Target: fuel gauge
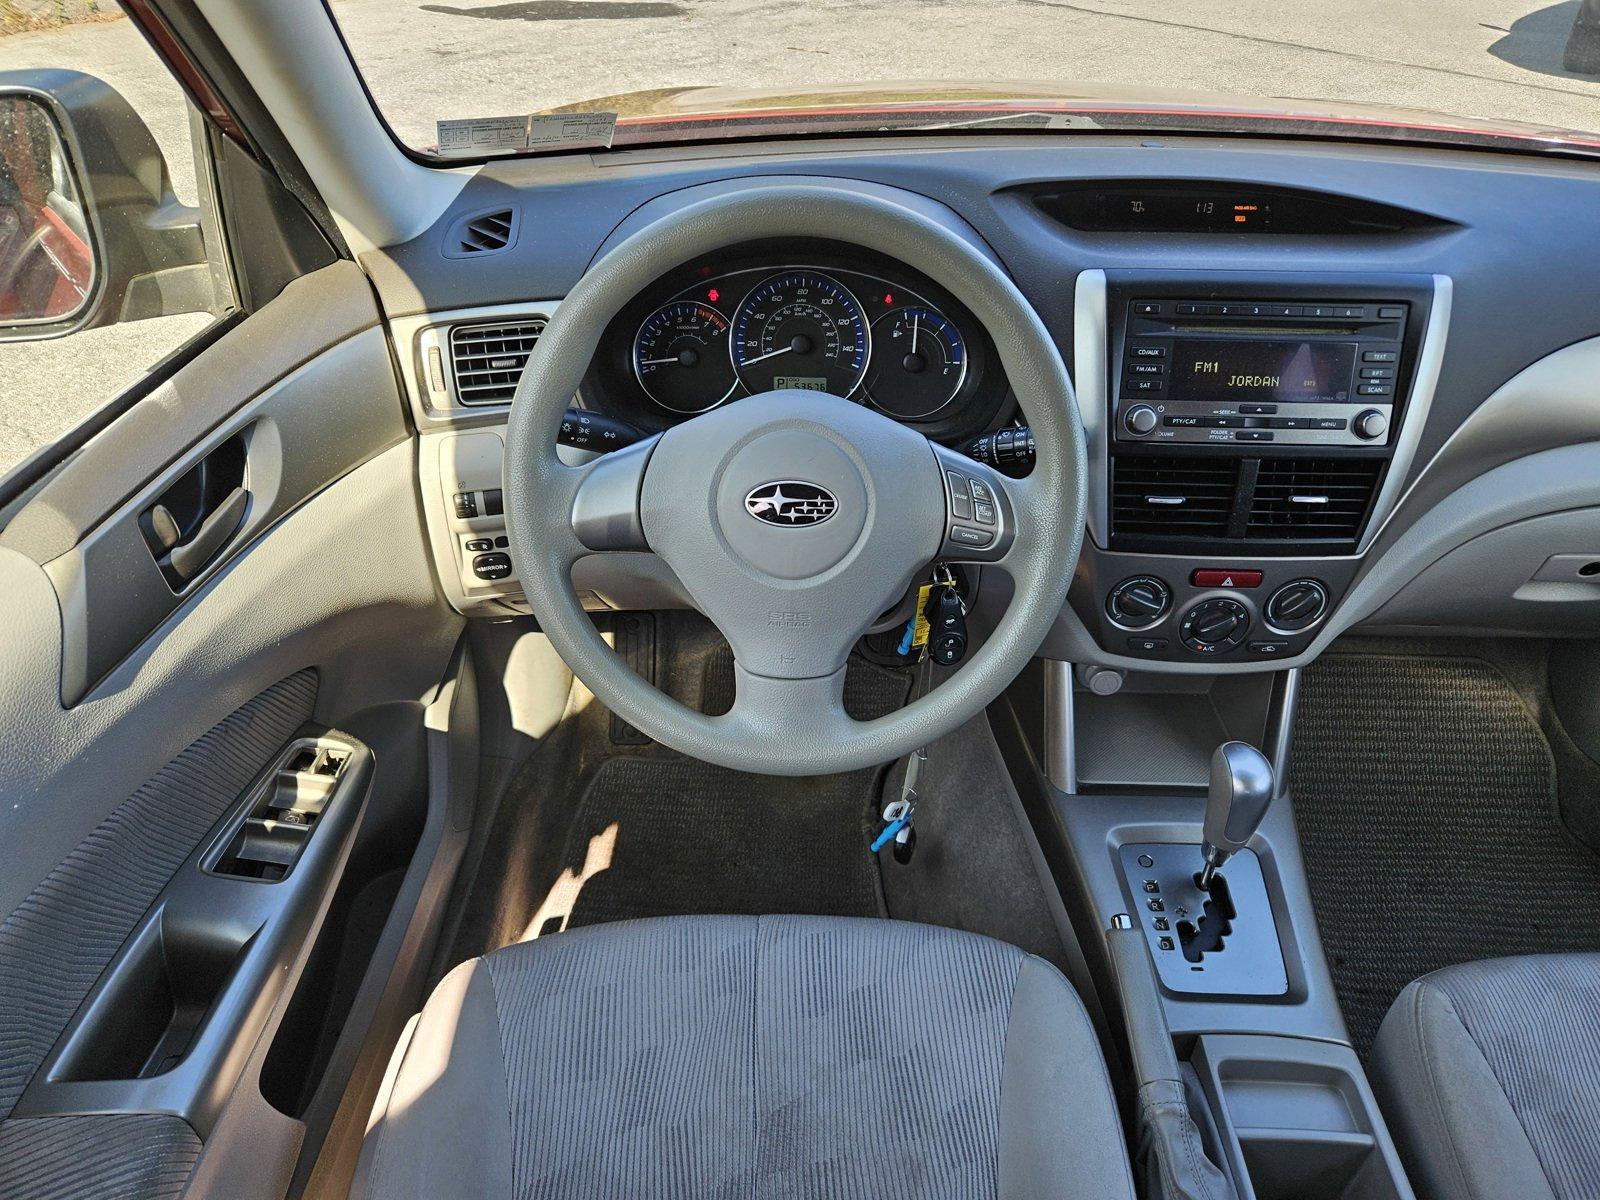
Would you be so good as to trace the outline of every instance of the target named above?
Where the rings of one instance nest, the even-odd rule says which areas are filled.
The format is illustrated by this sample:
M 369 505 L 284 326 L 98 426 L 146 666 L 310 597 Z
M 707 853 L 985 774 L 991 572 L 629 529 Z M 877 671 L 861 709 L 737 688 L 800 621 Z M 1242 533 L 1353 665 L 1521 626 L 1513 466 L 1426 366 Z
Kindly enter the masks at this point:
M 964 342 L 955 325 L 935 310 L 924 306 L 910 306 L 883 313 L 873 324 L 873 352 L 865 387 L 870 403 L 889 416 L 903 420 L 920 420 L 934 416 L 953 401 L 965 378 L 967 358 Z

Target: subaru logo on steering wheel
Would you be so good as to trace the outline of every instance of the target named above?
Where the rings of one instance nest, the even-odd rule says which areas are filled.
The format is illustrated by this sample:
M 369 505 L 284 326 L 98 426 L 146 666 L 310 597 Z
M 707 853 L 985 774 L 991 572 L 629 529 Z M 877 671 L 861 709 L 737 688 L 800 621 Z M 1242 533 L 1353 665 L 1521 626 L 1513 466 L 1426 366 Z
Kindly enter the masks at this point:
M 766 483 L 751 490 L 745 497 L 745 509 L 757 519 L 770 524 L 785 527 L 813 526 L 829 519 L 837 512 L 838 502 L 834 495 L 818 485 L 803 481 L 785 480 Z

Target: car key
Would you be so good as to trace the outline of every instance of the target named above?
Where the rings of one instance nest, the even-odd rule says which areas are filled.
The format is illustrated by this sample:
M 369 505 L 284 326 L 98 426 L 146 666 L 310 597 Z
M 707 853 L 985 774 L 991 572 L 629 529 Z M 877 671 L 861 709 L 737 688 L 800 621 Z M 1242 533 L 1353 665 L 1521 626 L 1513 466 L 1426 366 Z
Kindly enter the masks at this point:
M 930 599 L 927 616 L 930 627 L 929 648 L 931 659 L 939 665 L 947 667 L 957 665 L 965 655 L 968 645 L 965 606 L 955 586 L 946 586 L 938 589 Z

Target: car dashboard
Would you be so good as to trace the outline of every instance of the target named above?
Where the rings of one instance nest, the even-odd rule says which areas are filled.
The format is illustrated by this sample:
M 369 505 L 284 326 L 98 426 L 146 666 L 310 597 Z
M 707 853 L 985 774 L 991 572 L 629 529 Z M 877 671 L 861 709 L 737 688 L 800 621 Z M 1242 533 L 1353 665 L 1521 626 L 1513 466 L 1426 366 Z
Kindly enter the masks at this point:
M 501 501 L 505 413 L 528 349 L 583 269 L 661 215 L 734 189 L 797 183 L 875 193 L 957 233 L 1014 279 L 1069 365 L 1088 448 L 1088 535 L 1062 618 L 1041 653 L 1065 661 L 1177 673 L 1230 673 L 1302 665 L 1347 628 L 1543 633 L 1600 629 L 1600 527 L 1584 473 L 1535 459 L 1576 449 L 1600 434 L 1600 277 L 1583 251 L 1600 245 L 1600 183 L 1589 164 L 1496 153 L 1322 142 L 1089 136 L 905 138 L 649 151 L 485 166 L 434 230 L 364 260 L 384 300 L 418 430 L 421 495 L 443 587 L 452 604 L 469 616 L 522 612 Z M 575 407 L 651 434 L 761 391 L 798 386 L 876 409 L 943 444 L 1019 473 L 1027 469 L 1028 432 L 989 333 L 944 288 L 911 267 L 838 240 L 752 242 L 731 228 L 723 250 L 668 272 L 640 291 L 602 333 Z M 596 609 L 686 605 L 682 587 L 651 554 L 581 561 L 573 581 Z M 1004 610 L 1009 582 L 991 567 L 967 579 L 979 628 Z M 499 246 L 468 251 L 461 231 L 483 218 L 512 231 Z

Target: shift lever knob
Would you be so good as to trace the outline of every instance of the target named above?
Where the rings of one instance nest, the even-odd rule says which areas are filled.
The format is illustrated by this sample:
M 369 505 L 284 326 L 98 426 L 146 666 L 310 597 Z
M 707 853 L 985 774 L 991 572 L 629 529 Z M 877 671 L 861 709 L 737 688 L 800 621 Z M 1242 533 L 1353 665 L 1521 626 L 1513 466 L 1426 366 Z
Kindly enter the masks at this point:
M 1203 830 L 1204 867 L 1199 882 L 1202 889 L 1207 888 L 1216 869 L 1250 841 L 1261 822 L 1274 795 L 1274 773 L 1271 764 L 1259 750 L 1243 741 L 1230 741 L 1221 745 L 1212 756 L 1207 804 Z

